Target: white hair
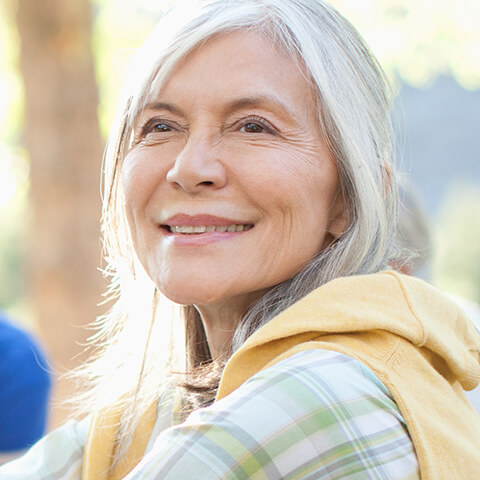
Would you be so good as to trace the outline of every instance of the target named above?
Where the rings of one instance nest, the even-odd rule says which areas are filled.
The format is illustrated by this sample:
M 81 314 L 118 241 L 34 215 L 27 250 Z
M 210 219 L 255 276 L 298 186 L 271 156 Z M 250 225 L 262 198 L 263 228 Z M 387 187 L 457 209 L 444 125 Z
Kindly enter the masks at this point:
M 148 100 L 154 98 L 176 64 L 197 46 L 216 35 L 243 29 L 253 30 L 265 35 L 296 62 L 317 95 L 320 125 L 339 172 L 339 179 L 350 225 L 345 233 L 295 277 L 273 288 L 248 311 L 235 333 L 233 349 L 238 348 L 253 331 L 313 289 L 337 277 L 375 272 L 386 267 L 393 252 L 396 186 L 392 163 L 392 132 L 390 118 L 390 92 L 384 73 L 358 33 L 336 10 L 321 0 L 215 0 L 177 8 L 164 17 L 140 51 L 132 68 L 134 74 L 127 83 L 126 94 L 110 136 L 104 162 L 104 212 L 103 219 L 107 269 L 112 278 L 110 294 L 116 299 L 112 311 L 101 320 L 97 339 L 104 342 L 97 358 L 79 373 L 90 379 L 91 389 L 80 398 L 87 409 L 103 407 L 120 400 L 131 407 L 132 425 L 150 402 L 156 400 L 172 362 L 170 338 L 164 332 L 170 323 L 164 319 L 153 321 L 160 296 L 136 259 L 125 217 L 120 171 L 123 159 L 131 144 L 133 122 Z M 148 342 L 156 348 L 147 348 Z

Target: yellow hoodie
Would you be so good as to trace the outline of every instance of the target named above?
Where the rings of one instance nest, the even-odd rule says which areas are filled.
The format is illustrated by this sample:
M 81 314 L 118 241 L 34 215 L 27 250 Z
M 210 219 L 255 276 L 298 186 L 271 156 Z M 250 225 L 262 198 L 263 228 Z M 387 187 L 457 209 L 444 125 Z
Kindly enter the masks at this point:
M 280 314 L 252 335 L 226 364 L 216 399 L 223 398 L 259 371 L 299 351 L 316 348 L 338 351 L 357 359 L 367 365 L 387 387 L 393 396 L 405 420 L 415 448 L 423 480 L 480 480 L 480 417 L 467 401 L 463 391 L 473 389 L 480 382 L 480 336 L 471 322 L 453 302 L 422 281 L 391 272 L 370 275 L 339 278 L 319 288 Z M 153 422 L 153 408 L 135 436 L 143 441 L 133 442 L 128 461 L 123 463 L 122 471 L 108 477 L 103 474 L 109 461 L 104 454 L 114 449 L 115 431 L 107 416 L 99 415 L 93 423 L 87 441 L 83 473 L 84 480 L 111 478 L 121 478 L 141 459 Z M 104 455 L 96 455 L 100 446 Z

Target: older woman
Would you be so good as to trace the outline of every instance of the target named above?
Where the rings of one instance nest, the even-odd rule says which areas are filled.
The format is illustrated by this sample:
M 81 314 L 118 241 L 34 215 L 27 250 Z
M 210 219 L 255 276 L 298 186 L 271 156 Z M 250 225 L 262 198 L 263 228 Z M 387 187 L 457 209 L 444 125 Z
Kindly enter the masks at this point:
M 71 422 L 40 442 L 25 457 L 0 470 L 0 478 L 77 479 L 247 479 L 381 478 L 388 479 L 475 479 L 480 473 L 480 422 L 463 395 L 462 388 L 474 388 L 480 377 L 478 333 L 455 306 L 426 284 L 385 270 L 396 253 L 393 244 L 396 185 L 392 163 L 388 92 L 382 71 L 353 27 L 334 10 L 320 0 L 220 0 L 166 17 L 141 50 L 105 156 L 104 234 L 116 305 L 101 323 L 104 346 L 97 359 L 83 370 L 92 386 L 81 399 L 92 414 L 80 423 Z M 178 319 L 170 323 L 162 307 L 165 298 L 181 306 L 186 328 L 180 333 Z M 184 347 L 183 364 L 174 362 L 175 345 Z

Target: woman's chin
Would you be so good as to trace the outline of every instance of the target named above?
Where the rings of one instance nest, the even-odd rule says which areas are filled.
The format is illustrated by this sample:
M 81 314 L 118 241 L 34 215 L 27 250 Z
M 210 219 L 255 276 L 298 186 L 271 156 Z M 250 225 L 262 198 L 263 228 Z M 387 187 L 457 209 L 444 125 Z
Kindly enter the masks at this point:
M 160 292 L 169 300 L 180 305 L 202 305 L 213 304 L 219 302 L 221 302 L 224 297 L 218 293 L 218 289 L 195 289 L 184 286 L 180 288 L 173 288 L 171 285 L 166 288 L 159 287 Z

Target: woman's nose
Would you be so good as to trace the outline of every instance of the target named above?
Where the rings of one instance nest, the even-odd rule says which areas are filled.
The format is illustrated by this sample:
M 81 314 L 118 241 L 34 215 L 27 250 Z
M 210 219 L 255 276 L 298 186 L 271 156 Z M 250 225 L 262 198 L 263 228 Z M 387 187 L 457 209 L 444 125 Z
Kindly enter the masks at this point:
M 219 149 L 206 139 L 195 139 L 191 137 L 176 158 L 174 163 L 168 172 L 166 177 L 167 181 L 188 192 L 196 193 L 205 189 L 218 189 L 223 187 L 227 181 L 226 172 L 223 164 L 219 156 Z

